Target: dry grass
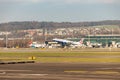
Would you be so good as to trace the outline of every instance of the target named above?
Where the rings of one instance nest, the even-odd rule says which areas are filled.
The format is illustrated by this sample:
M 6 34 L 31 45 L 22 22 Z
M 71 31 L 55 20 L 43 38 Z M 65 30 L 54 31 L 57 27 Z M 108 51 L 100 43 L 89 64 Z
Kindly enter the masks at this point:
M 71 49 L 73 50 L 69 49 L 1 49 L 0 54 L 0 60 L 4 61 L 7 60 L 28 60 L 29 57 L 29 60 L 31 56 L 37 57 L 36 58 L 35 60 L 38 62 L 42 62 L 46 63 L 53 62 L 57 63 L 62 62 L 78 62 L 76 63 L 83 62 L 90 62 L 88 63 L 95 62 L 109 62 L 116 63 L 120 62 L 120 53 L 119 51 L 120 49 L 113 49 L 109 50 L 109 48 L 107 49 Z

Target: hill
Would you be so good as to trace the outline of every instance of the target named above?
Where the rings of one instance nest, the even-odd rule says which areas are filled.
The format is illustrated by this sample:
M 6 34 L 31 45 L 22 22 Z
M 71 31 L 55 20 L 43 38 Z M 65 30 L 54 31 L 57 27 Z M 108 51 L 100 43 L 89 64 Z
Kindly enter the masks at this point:
M 58 22 L 43 22 L 31 21 L 17 22 L 2 23 L 0 25 L 0 31 L 5 31 L 20 30 L 35 29 L 48 28 L 56 29 L 57 28 L 64 28 L 79 27 L 85 27 L 94 26 L 109 25 L 115 25 L 120 26 L 120 20 L 108 20 L 104 21 L 100 21 L 88 22 L 60 22 L 62 23 Z

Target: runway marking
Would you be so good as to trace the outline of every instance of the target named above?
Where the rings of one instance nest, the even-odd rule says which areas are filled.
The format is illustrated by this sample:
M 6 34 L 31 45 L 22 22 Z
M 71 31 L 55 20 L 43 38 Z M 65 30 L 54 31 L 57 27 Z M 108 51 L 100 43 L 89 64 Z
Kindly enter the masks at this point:
M 116 74 L 120 75 L 120 73 L 116 71 L 94 71 L 94 73 L 99 74 Z
M 65 71 L 63 72 L 70 73 L 80 73 L 85 74 L 83 73 L 96 74 L 113 74 L 120 75 L 120 72 L 114 71 L 82 71 L 84 70 L 78 71 L 80 70 L 76 71 L 72 70 L 73 71 Z
M 38 78 L 47 76 L 49 74 L 8 74 L 6 75 L 2 76 L 4 75 L 0 75 L 0 78 L 4 78 L 15 79 L 34 79 L 35 80 L 37 78 L 38 80 Z
M 0 70 L 1 72 L 8 71 L 16 71 L 14 72 L 19 71 L 33 71 L 31 70 Z
M 26 74 L 22 73 L 24 74 L 20 73 L 7 73 L 7 75 L 2 76 L 4 75 L 0 75 L 0 78 L 37 78 L 49 75 L 47 74 Z
M 45 76 L 49 74 L 19 74 L 17 75 L 24 76 Z
M 88 73 L 88 71 L 65 71 L 63 72 L 72 73 Z

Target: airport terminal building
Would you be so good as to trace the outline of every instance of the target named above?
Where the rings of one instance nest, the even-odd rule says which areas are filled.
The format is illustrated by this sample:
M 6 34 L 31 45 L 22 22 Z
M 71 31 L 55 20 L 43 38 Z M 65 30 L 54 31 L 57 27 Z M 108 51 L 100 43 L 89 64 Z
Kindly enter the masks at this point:
M 108 46 L 108 47 L 112 45 L 110 44 L 117 44 L 115 43 L 120 44 L 120 35 L 88 35 L 84 37 L 81 38 L 84 38 L 84 44 L 86 44 L 86 42 L 95 43 L 101 43 L 103 47 L 104 46 Z M 71 40 L 79 41 L 81 39 L 73 39 Z
M 92 43 L 102 43 L 103 47 L 104 46 L 108 45 L 108 47 L 112 44 L 120 43 L 120 35 L 90 35 L 85 37 L 85 41 L 90 41 Z

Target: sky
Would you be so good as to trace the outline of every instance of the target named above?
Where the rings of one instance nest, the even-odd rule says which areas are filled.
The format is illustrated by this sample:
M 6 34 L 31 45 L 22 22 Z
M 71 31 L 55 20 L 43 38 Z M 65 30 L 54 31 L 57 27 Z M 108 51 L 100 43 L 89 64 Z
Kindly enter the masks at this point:
M 12 22 L 17 21 L 45 21 L 49 22 L 53 21 L 54 22 L 76 22 L 89 21 L 93 21 L 110 20 L 120 20 L 120 0 L 0 0 L 0 23 Z

